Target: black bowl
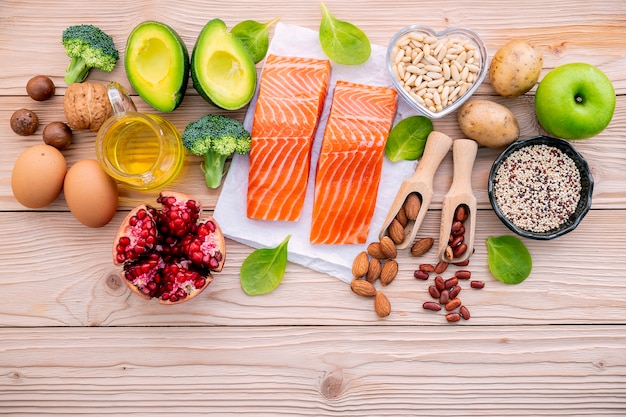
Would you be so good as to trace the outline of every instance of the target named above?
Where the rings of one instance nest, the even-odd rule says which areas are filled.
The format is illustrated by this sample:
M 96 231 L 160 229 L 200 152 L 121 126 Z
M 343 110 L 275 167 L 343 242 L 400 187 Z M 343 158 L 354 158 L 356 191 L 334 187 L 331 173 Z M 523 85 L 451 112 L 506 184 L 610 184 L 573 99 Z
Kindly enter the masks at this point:
M 583 156 L 566 140 L 544 136 L 539 136 L 515 141 L 505 149 L 494 162 L 489 175 L 488 186 L 488 194 L 493 209 L 498 217 L 510 230 L 523 237 L 541 240 L 547 240 L 556 238 L 574 230 L 580 223 L 588 212 L 591 206 L 594 181 L 588 165 Z M 546 145 L 558 149 L 573 161 L 580 174 L 580 196 L 576 207 L 570 216 L 557 226 L 547 230 L 535 231 L 533 227 L 525 229 L 515 224 L 503 211 L 498 205 L 494 190 L 494 179 L 503 163 L 515 152 L 523 148 L 535 145 Z

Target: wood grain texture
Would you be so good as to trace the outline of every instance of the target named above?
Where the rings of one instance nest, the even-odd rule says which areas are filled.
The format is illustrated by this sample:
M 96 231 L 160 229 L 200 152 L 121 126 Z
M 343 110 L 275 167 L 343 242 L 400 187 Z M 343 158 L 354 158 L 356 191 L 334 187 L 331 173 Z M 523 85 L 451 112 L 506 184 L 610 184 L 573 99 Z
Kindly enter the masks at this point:
M 4 333 L 7 339 L 0 351 L 0 368 L 4 377 L 0 382 L 0 401 L 3 413 L 18 415 L 90 414 L 143 416 L 149 415 L 352 416 L 374 415 L 389 416 L 439 415 L 444 416 L 622 416 L 625 408 L 626 337 L 621 326 L 580 326 L 486 327 L 478 329 L 410 326 L 389 330 L 383 327 L 299 326 L 280 327 L 177 328 L 124 328 L 42 329 L 34 334 L 31 329 L 7 329 Z
M 577 0 L 477 1 L 324 1 L 336 17 L 359 25 L 375 44 L 386 45 L 397 30 L 411 24 L 423 24 L 440 30 L 457 25 L 475 29 L 484 39 L 491 55 L 509 39 L 527 38 L 544 52 L 544 74 L 560 64 L 582 61 L 598 66 L 613 80 L 618 105 L 610 126 L 597 137 L 572 143 L 588 159 L 595 181 L 593 208 L 576 231 L 554 241 L 524 240 L 533 257 L 533 274 L 519 286 L 507 286 L 496 281 L 488 271 L 485 238 L 510 233 L 492 213 L 486 190 L 488 173 L 499 150 L 479 148 L 471 180 L 479 204 L 475 251 L 469 267 L 474 278 L 486 281 L 484 290 L 472 290 L 466 283 L 460 297 L 473 314 L 470 320 L 448 325 L 442 312 L 423 311 L 421 304 L 429 299 L 426 283 L 411 276 L 420 263 L 434 262 L 434 251 L 418 259 L 401 252 L 399 276 L 383 290 L 392 304 L 391 316 L 380 320 L 373 311 L 373 300 L 355 295 L 343 281 L 289 262 L 283 283 L 271 294 L 250 298 L 239 286 L 239 267 L 252 248 L 227 240 L 227 265 L 204 293 L 190 302 L 166 307 L 130 295 L 111 260 L 111 245 L 119 222 L 137 203 L 154 201 L 157 192 L 142 193 L 120 188 L 119 210 L 111 224 L 97 230 L 84 227 L 71 216 L 62 195 L 45 209 L 25 210 L 13 198 L 9 180 L 15 159 L 28 146 L 41 142 L 41 130 L 50 121 L 63 120 L 64 71 L 69 61 L 60 43 L 61 31 L 71 24 L 93 23 L 112 35 L 123 59 L 126 38 L 136 24 L 153 18 L 176 28 L 190 51 L 204 23 L 221 17 L 229 27 L 244 19 L 267 21 L 278 16 L 282 22 L 317 29 L 321 16 L 320 3 L 302 0 L 212 1 L 148 0 L 135 2 L 6 0 L 0 6 L 0 121 L 0 256 L 0 416 L 106 415 L 392 416 L 626 416 L 626 284 L 623 265 L 626 239 L 626 1 Z M 543 133 L 534 113 L 534 90 L 514 100 L 495 96 L 487 78 L 476 95 L 506 105 L 519 119 L 522 138 Z M 214 208 L 221 192 L 204 187 L 199 157 L 188 157 L 182 174 L 170 187 L 200 198 L 207 214 Z M 191 86 L 180 108 L 166 116 L 181 132 L 188 123 L 208 113 L 223 113 L 242 119 L 246 111 L 223 112 L 203 101 Z M 441 202 L 452 180 L 452 160 L 448 155 L 436 175 L 433 203 L 419 234 L 438 237 Z M 7 124 L 13 111 L 24 106 L 37 112 L 42 124 L 35 136 L 18 137 Z M 36 74 L 48 74 L 58 86 L 53 100 L 36 103 L 25 94 L 26 81 Z M 74 143 L 64 154 L 69 164 L 95 156 L 93 132 L 75 132 Z M 110 75 L 94 69 L 88 80 L 105 83 L 114 79 L 129 88 L 121 62 Z M 454 115 L 434 121 L 435 128 L 457 139 L 462 136 Z M 140 111 L 152 111 L 137 95 L 133 96 Z

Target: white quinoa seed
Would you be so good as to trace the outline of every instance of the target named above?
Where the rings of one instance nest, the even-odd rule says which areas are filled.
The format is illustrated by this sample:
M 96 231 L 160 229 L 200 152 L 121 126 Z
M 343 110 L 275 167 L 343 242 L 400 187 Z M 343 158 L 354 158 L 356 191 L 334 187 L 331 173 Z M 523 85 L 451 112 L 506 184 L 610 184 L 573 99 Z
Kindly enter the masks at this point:
M 575 211 L 581 195 L 581 184 L 580 173 L 573 160 L 559 149 L 546 145 L 534 145 L 521 148 L 510 154 L 498 168 L 495 174 L 493 184 L 493 193 L 497 205 L 505 217 L 518 228 L 532 232 L 547 232 L 557 228 L 568 220 Z

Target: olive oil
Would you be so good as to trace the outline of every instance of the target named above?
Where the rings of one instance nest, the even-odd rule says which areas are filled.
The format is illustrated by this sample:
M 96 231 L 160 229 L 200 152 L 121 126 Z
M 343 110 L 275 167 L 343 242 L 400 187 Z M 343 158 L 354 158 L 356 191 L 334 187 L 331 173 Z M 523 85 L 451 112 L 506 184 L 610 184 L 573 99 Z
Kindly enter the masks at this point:
M 180 135 L 174 126 L 164 118 L 158 115 L 127 112 L 121 115 L 114 116 L 105 123 L 100 130 L 97 151 L 103 167 L 112 177 L 132 188 L 149 190 L 159 187 L 171 181 L 179 172 L 183 165 L 184 151 Z

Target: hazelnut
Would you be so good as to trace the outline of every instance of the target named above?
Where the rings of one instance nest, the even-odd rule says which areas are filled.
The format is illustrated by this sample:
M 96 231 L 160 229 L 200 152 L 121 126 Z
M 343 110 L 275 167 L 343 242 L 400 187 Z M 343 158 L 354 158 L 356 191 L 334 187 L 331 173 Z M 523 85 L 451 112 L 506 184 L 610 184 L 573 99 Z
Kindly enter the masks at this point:
M 47 100 L 53 97 L 55 93 L 55 86 L 53 82 L 48 76 L 39 75 L 34 77 L 29 80 L 26 86 L 26 91 L 29 96 L 33 99 L 37 101 L 42 101 Z
M 38 116 L 33 111 L 26 109 L 19 109 L 14 112 L 11 117 L 10 122 L 11 128 L 16 134 L 24 136 L 28 136 L 34 134 L 38 127 L 39 123 Z
M 56 121 L 50 123 L 44 128 L 42 136 L 43 136 L 43 141 L 48 145 L 50 145 L 60 150 L 66 149 L 72 143 L 72 139 L 73 135 L 71 128 L 66 124 L 60 121 Z

